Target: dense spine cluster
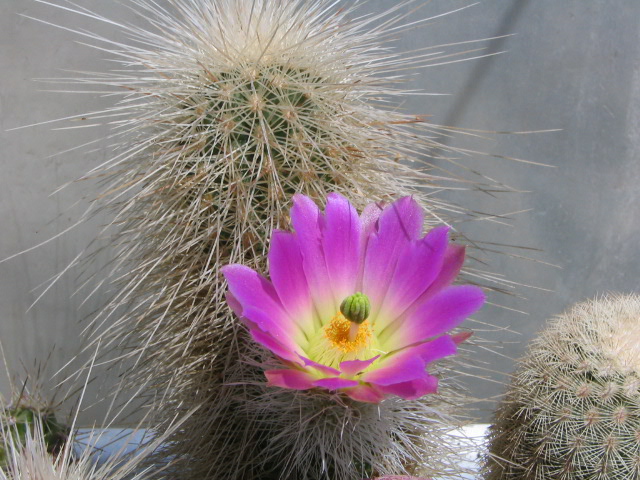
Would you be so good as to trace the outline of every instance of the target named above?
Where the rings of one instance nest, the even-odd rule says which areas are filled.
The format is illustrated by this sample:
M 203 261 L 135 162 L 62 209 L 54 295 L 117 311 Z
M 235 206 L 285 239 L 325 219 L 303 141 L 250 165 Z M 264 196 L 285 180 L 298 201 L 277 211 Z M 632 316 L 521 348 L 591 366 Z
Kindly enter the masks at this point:
M 532 346 L 520 363 L 490 432 L 490 453 L 487 464 L 487 480 L 523 479 L 528 480 L 628 480 L 640 478 L 640 297 L 617 295 L 579 304 L 566 313 L 553 320 Z

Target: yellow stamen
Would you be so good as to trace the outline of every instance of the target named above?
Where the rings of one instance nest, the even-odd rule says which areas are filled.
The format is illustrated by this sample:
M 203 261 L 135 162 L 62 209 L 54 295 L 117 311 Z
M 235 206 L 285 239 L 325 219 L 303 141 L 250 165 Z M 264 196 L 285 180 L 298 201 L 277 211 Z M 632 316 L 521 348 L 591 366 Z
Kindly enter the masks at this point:
M 332 346 L 344 353 L 351 353 L 359 350 L 368 347 L 370 339 L 372 335 L 372 330 L 368 320 L 359 325 L 346 319 L 342 313 L 338 312 L 324 329 L 324 333 Z

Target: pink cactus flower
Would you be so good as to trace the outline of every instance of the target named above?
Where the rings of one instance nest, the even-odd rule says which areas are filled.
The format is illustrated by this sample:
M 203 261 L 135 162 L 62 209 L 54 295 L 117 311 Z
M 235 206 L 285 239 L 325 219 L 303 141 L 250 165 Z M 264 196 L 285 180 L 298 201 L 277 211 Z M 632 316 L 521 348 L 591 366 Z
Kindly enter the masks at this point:
M 481 307 L 485 298 L 480 288 L 473 286 L 451 286 L 464 261 L 464 247 L 448 244 L 448 226 L 438 227 L 421 237 L 424 219 L 422 209 L 411 197 L 405 197 L 383 208 L 370 204 L 360 216 L 346 198 L 335 193 L 329 195 L 324 213 L 306 196 L 294 195 L 291 216 L 294 232 L 274 231 L 268 256 L 270 281 L 246 266 L 236 264 L 222 267 L 229 286 L 228 302 L 255 340 L 281 360 L 282 368 L 264 371 L 269 384 L 284 388 L 302 390 L 317 388 L 339 391 L 358 401 L 376 403 L 391 395 L 413 400 L 437 391 L 438 380 L 426 370 L 431 362 L 456 353 L 457 343 L 467 337 L 445 334 Z

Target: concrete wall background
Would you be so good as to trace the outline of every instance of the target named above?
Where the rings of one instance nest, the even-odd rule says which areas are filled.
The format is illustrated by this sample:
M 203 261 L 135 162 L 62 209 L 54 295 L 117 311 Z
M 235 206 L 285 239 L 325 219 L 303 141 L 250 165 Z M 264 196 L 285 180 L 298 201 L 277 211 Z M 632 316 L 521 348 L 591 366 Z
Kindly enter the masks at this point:
M 489 51 L 507 51 L 501 55 L 464 63 L 426 69 L 409 86 L 430 92 L 449 93 L 448 97 L 418 97 L 407 104 L 408 111 L 431 115 L 434 123 L 493 131 L 563 130 L 555 133 L 499 136 L 496 141 L 467 139 L 462 146 L 553 165 L 553 168 L 534 167 L 502 159 L 478 158 L 476 167 L 488 175 L 529 193 L 481 198 L 450 194 L 458 203 L 472 202 L 480 210 L 508 213 L 532 208 L 531 212 L 514 216 L 509 227 L 474 221 L 458 227 L 472 238 L 543 249 L 531 255 L 560 268 L 498 256 L 491 258 L 491 269 L 513 281 L 548 288 L 519 290 L 528 300 L 497 296 L 490 300 L 507 308 L 487 307 L 477 318 L 498 328 L 482 335 L 496 340 L 502 356 L 478 354 L 479 365 L 506 373 L 545 320 L 575 302 L 608 291 L 636 291 L 640 269 L 640 219 L 638 179 L 640 172 L 640 3 L 634 0 L 611 2 L 603 0 L 486 0 L 477 6 L 403 34 L 398 47 L 405 50 L 454 41 L 488 38 L 509 33 L 516 35 L 488 42 Z M 100 55 L 78 43 L 78 36 L 20 16 L 29 15 L 54 23 L 114 35 L 111 28 L 31 0 L 2 0 L 0 7 L 0 248 L 0 260 L 33 246 L 69 228 L 83 212 L 92 190 L 90 183 L 77 184 L 51 197 L 51 192 L 109 156 L 108 140 L 100 140 L 83 150 L 67 150 L 105 136 L 105 127 L 66 129 L 77 124 L 69 122 L 17 130 L 9 129 L 111 106 L 112 98 L 44 92 L 53 86 L 32 79 L 73 76 L 63 70 L 104 71 L 111 67 Z M 97 233 L 106 219 L 98 217 L 37 249 L 0 264 L 0 336 L 13 371 L 33 370 L 35 363 L 46 364 L 46 372 L 54 372 L 78 351 L 81 320 L 101 305 L 99 297 L 80 307 L 81 297 L 72 295 L 78 285 L 77 272 L 68 273 L 27 312 L 42 289 L 38 286 L 64 269 Z M 82 0 L 77 3 L 120 20 L 138 21 L 120 1 Z M 436 14 L 470 3 L 456 0 L 435 0 L 415 16 Z M 494 396 L 503 388 L 495 383 L 471 379 L 469 386 L 478 397 Z M 377 12 L 396 3 L 392 0 L 369 1 L 365 9 Z M 85 413 L 82 418 L 86 424 L 99 413 Z M 7 392 L 7 380 L 0 380 L 0 391 Z M 526 311 L 526 316 L 508 309 Z

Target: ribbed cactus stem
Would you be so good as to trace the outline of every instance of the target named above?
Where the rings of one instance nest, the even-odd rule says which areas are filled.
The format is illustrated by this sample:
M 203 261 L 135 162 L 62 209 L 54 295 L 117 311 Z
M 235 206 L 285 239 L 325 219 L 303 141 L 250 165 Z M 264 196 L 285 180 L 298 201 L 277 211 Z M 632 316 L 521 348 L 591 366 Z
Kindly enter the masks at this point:
M 347 173 L 358 166 L 357 148 L 345 141 L 337 141 L 331 133 L 321 128 L 337 111 L 338 104 L 327 103 L 320 91 L 331 81 L 304 69 L 268 62 L 242 66 L 228 71 L 206 72 L 212 81 L 196 93 L 181 100 L 179 106 L 184 112 L 181 122 L 189 127 L 192 133 L 173 147 L 182 153 L 182 185 L 188 204 L 182 207 L 188 210 L 194 207 L 193 202 L 198 202 L 213 215 L 222 216 L 223 221 L 217 237 L 211 241 L 222 252 L 232 252 L 237 242 L 238 223 L 248 222 L 256 226 L 269 224 L 275 218 L 277 226 L 285 227 L 286 219 L 273 209 L 274 202 L 284 204 L 294 193 L 307 190 L 309 182 L 317 182 L 315 186 L 329 191 L 337 186 L 341 173 Z M 243 234 L 246 248 L 258 253 L 265 252 L 261 236 L 246 230 Z M 228 168 L 220 168 L 220 157 L 229 160 Z M 230 259 L 223 256 L 220 263 L 225 264 Z M 212 180 L 211 169 L 219 171 Z M 233 203 L 227 200 L 236 197 L 241 200 Z

